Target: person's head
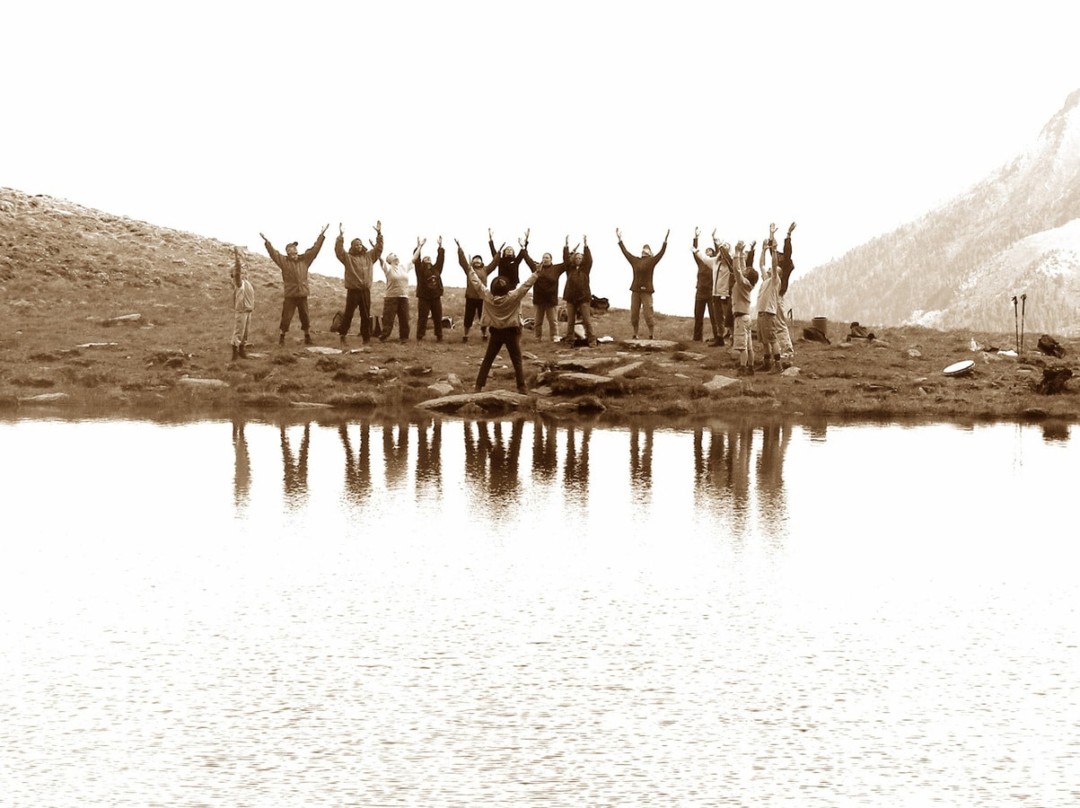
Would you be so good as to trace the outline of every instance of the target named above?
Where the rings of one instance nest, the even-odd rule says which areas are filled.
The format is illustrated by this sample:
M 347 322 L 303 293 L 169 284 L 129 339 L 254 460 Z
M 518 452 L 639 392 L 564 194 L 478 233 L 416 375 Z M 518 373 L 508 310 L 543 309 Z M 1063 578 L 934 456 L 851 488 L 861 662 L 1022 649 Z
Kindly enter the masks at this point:
M 286 245 L 286 254 L 290 257 L 295 258 L 298 254 L 298 242 L 294 241 Z
M 515 254 L 514 250 L 512 246 L 507 246 L 503 248 L 501 255 L 504 257 L 513 257 Z
M 426 268 L 430 268 L 432 265 L 432 260 L 430 256 L 426 256 L 422 258 L 421 264 Z
M 757 270 L 752 267 L 746 270 L 745 275 L 749 284 L 751 288 L 755 286 L 759 278 Z
M 584 258 L 583 253 L 579 252 L 575 252 L 572 257 L 571 260 L 574 266 L 580 266 L 582 263 Z
M 542 256 L 541 265 L 546 266 L 550 266 L 552 263 L 552 256 L 550 252 L 545 252 Z
M 492 282 L 490 287 L 491 293 L 495 296 L 502 296 L 507 294 L 510 290 L 510 283 L 508 279 L 502 276 L 497 276 Z
M 398 256 L 394 253 L 390 253 L 387 257 L 387 263 L 396 266 L 399 262 Z
M 650 245 L 644 244 L 642 250 L 642 257 L 648 257 L 652 255 L 652 251 Z
M 483 268 L 484 264 L 482 257 L 479 255 L 474 255 L 471 259 L 471 267 L 477 270 Z
M 361 255 L 367 250 L 360 238 L 356 238 L 351 241 L 350 248 L 350 254 L 357 255 Z
M 717 252 L 714 247 L 707 247 L 705 251 L 706 255 L 711 258 L 716 256 Z

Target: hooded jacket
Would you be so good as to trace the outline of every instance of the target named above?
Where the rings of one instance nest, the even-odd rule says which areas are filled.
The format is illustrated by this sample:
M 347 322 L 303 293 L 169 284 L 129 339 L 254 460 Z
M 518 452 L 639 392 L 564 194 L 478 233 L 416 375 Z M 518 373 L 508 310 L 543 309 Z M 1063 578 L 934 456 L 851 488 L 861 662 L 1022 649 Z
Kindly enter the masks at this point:
M 351 248 L 347 253 L 344 248 L 344 236 L 339 234 L 335 243 L 335 254 L 344 266 L 344 285 L 346 289 L 370 289 L 373 281 L 373 266 L 381 256 L 383 248 L 383 237 L 381 231 L 377 234 L 375 247 L 369 251 L 361 243 L 359 252 L 354 252 Z
M 417 281 L 415 296 L 418 298 L 433 299 L 441 297 L 443 293 L 443 284 L 441 276 L 444 264 L 445 253 L 444 248 L 440 246 L 437 251 L 436 261 L 430 265 L 425 265 L 417 252 L 413 260 Z

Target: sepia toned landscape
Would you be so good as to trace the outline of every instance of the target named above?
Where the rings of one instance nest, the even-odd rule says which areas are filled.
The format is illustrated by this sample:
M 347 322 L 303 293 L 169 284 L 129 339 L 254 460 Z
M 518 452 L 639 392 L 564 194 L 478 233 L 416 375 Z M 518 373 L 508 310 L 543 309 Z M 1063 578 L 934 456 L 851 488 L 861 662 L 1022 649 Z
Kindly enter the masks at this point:
M 876 338 L 848 340 L 849 323 L 835 320 L 829 310 L 813 310 L 813 317 L 827 317 L 829 344 L 801 338 L 812 319 L 795 320 L 793 368 L 737 380 L 731 350 L 693 342 L 691 318 L 657 315 L 656 341 L 632 341 L 628 312 L 613 308 L 594 317 L 596 333 L 611 340 L 589 350 L 535 339 L 527 329 L 522 339 L 530 396 L 517 396 L 506 353 L 498 358 L 483 396 L 469 398 L 484 348 L 475 326 L 470 343 L 462 343 L 463 273 L 448 257 L 444 312 L 454 323 L 439 344 L 429 330 L 424 342 L 373 341 L 366 347 L 353 335 L 343 352 L 329 327 L 345 298 L 340 278 L 313 273 L 310 303 L 315 347 L 305 348 L 296 320 L 284 347 L 277 346 L 281 275 L 266 255 L 241 252 L 257 294 L 249 359 L 233 361 L 230 354 L 232 245 L 94 210 L 63 200 L 0 188 L 0 281 L 4 327 L 0 341 L 0 405 L 9 412 L 100 416 L 125 414 L 166 418 L 217 415 L 242 411 L 326 410 L 391 414 L 419 405 L 465 414 L 516 410 L 617 420 L 653 416 L 676 422 L 724 414 L 834 415 L 873 418 L 1075 418 L 1080 409 L 1076 383 L 1051 396 L 1037 391 L 1046 370 L 1070 369 L 1080 338 L 1060 338 L 1064 357 L 1048 356 L 1035 348 L 1041 334 L 1028 330 L 1019 356 L 1016 332 L 862 324 Z M 975 363 L 971 373 L 955 378 L 942 373 L 947 366 L 969 359 Z M 325 271 L 337 263 L 326 246 L 318 264 Z M 372 312 L 381 311 L 381 281 L 374 290 Z M 522 316 L 532 316 L 527 297 Z

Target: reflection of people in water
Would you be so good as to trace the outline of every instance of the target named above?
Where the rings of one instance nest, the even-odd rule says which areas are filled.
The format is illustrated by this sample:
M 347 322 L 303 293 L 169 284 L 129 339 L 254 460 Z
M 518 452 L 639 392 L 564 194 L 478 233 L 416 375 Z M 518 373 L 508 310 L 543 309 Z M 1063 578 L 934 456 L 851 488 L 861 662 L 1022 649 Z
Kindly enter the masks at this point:
M 589 478 L 589 443 L 591 435 L 591 427 L 585 425 L 582 429 L 580 450 L 577 445 L 576 428 L 570 424 L 567 428 L 567 437 L 566 456 L 564 466 L 564 481 L 568 487 L 582 494 L 587 493 Z
M 510 499 L 517 495 L 519 484 L 519 461 L 523 432 L 523 421 L 516 419 L 509 424 L 510 434 L 508 445 L 504 438 L 503 432 L 504 422 L 496 421 L 494 425 L 494 439 L 489 449 L 491 493 L 500 499 Z
M 557 444 L 555 427 L 538 419 L 533 424 L 533 444 L 532 453 L 533 475 L 535 479 L 548 481 L 553 480 L 557 469 Z
M 761 499 L 760 507 L 764 516 L 782 520 L 785 514 L 784 486 L 782 473 L 785 455 L 790 438 L 791 429 L 790 425 L 770 424 L 762 427 L 762 445 L 757 459 L 756 480 Z
M 294 461 L 289 439 L 285 425 L 280 425 L 280 438 L 284 471 L 284 493 L 287 501 L 293 501 L 307 495 L 307 473 L 308 453 L 310 441 L 310 424 L 305 422 L 297 460 Z
M 244 430 L 246 422 L 238 419 L 232 419 L 232 439 L 235 457 L 234 464 L 234 503 L 238 506 L 246 504 L 249 496 L 251 475 L 250 458 Z
M 651 491 L 653 430 L 649 426 L 643 429 L 633 426 L 630 430 L 630 467 L 631 483 L 638 494 L 648 495 Z M 644 446 L 641 445 L 641 432 L 644 432 Z
M 361 422 L 359 426 L 360 440 L 358 453 L 354 454 L 348 432 L 348 424 L 339 424 L 338 431 L 345 454 L 345 482 L 344 489 L 347 497 L 360 504 L 370 495 L 371 489 L 370 456 L 370 425 L 366 422 Z
M 441 491 L 441 420 L 432 418 L 429 423 L 417 423 L 418 450 L 416 461 L 416 483 L 418 494 L 422 487 L 426 489 L 433 486 L 435 491 Z M 429 425 L 431 430 L 430 436 L 428 432 Z
M 487 460 L 490 444 L 490 437 L 488 433 L 488 425 L 486 421 L 479 421 L 475 422 L 463 421 L 465 452 L 465 472 L 466 480 L 486 490 L 487 486 Z M 474 437 L 474 426 L 477 432 Z
M 400 420 L 397 424 L 385 423 L 382 428 L 383 460 L 386 465 L 386 484 L 388 488 L 402 483 L 409 472 L 409 421 Z M 395 437 L 395 426 L 397 433 Z

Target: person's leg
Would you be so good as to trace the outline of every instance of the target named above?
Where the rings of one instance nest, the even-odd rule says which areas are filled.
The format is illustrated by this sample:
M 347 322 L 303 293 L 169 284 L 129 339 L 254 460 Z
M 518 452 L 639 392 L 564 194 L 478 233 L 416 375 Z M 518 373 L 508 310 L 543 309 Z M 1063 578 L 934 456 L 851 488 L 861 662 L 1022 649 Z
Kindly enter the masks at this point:
M 506 339 L 506 345 L 514 370 L 517 389 L 518 393 L 528 393 L 524 375 L 522 356 L 520 345 L 521 328 L 514 328 L 508 329 L 509 333 Z
M 431 300 L 431 309 L 432 319 L 435 337 L 437 342 L 441 342 L 443 338 L 442 328 L 443 330 L 442 298 L 438 297 Z
M 578 304 L 566 300 L 565 305 L 567 316 L 567 325 L 566 334 L 564 339 L 572 346 L 575 340 L 574 327 L 577 319 L 578 309 Z
M 695 297 L 693 331 L 692 341 L 701 342 L 703 338 L 703 330 L 704 314 L 708 301 Z
M 781 297 L 778 304 L 777 319 L 778 338 L 782 355 L 791 358 L 794 354 L 794 350 L 790 334 L 790 324 L 788 315 L 783 297 Z
M 357 304 L 356 290 L 347 288 L 345 305 L 342 320 L 339 326 L 338 333 L 343 343 L 349 331 Z
M 553 342 L 557 339 L 557 308 L 554 304 L 550 306 L 546 307 L 548 323 L 549 338 Z
M 416 336 L 417 341 L 422 340 L 426 334 L 427 326 L 427 321 L 430 311 L 430 301 L 426 298 L 417 298 L 417 313 Z
M 464 329 L 462 341 L 467 342 L 469 332 L 472 326 L 476 312 L 476 307 L 477 299 L 473 298 L 465 298 L 465 304 L 464 319 L 463 323 Z
M 546 315 L 546 307 L 539 305 L 534 305 L 534 335 L 537 340 L 543 339 L 542 338 L 544 319 Z
M 397 306 L 399 322 L 399 336 L 401 341 L 404 342 L 408 340 L 410 333 L 409 310 L 409 302 L 407 297 L 397 298 Z
M 362 340 L 365 344 L 369 343 L 371 336 L 371 318 L 370 311 L 371 305 L 370 288 L 362 288 L 357 290 L 359 317 L 360 315 L 360 328 Z
M 579 308 L 579 312 L 585 331 L 587 343 L 591 347 L 595 345 L 595 336 L 593 332 L 591 318 L 591 307 L 588 301 L 584 301 Z
M 712 338 L 709 344 L 713 346 L 723 346 L 725 343 L 725 328 L 723 324 L 723 319 L 721 301 L 718 296 L 710 296 L 707 302 L 707 310 L 709 317 L 712 334 Z
M 650 340 L 654 339 L 655 321 L 653 305 L 653 293 L 642 293 L 642 305 L 644 309 L 644 318 L 648 331 Z
M 503 329 L 491 328 L 489 331 L 489 340 L 485 354 L 479 369 L 475 385 L 476 392 L 481 392 L 486 384 L 489 371 L 502 345 L 502 335 Z
M 630 308 L 630 320 L 632 331 L 633 339 L 638 339 L 638 334 L 640 312 L 642 301 L 642 296 L 640 292 L 632 290 Z
M 397 300 L 394 298 L 384 298 L 383 302 L 382 321 L 383 326 L 380 341 L 385 342 L 391 332 L 397 310 Z
M 310 321 L 308 307 L 308 297 L 297 298 L 297 311 L 299 316 L 301 327 L 304 333 L 305 344 L 312 344 L 312 339 L 310 335 Z
M 296 298 L 285 297 L 282 303 L 282 311 L 279 328 L 280 332 L 279 344 L 283 344 L 285 335 L 289 330 L 294 313 L 296 309 Z

